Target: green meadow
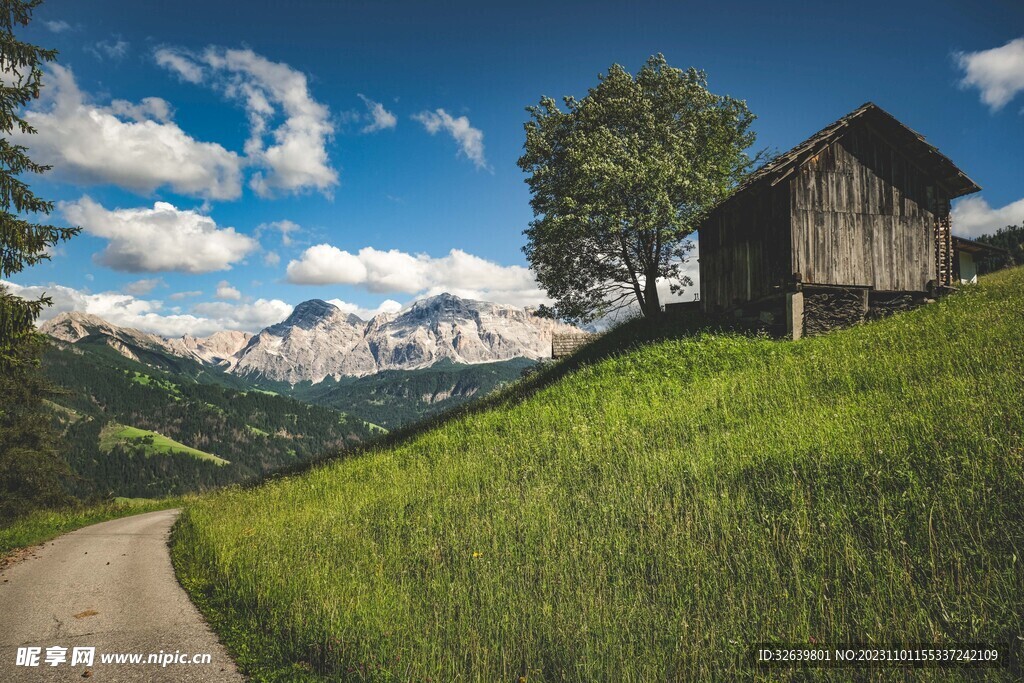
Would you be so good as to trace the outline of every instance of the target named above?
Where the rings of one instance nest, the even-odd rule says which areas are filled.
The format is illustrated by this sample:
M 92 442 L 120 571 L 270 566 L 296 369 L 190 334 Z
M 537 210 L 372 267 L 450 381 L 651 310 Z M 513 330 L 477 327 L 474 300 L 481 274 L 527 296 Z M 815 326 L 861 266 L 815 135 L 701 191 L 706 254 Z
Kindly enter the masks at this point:
M 807 680 L 807 670 L 753 668 L 750 655 L 756 643 L 904 643 L 1009 642 L 1021 646 L 1024 586 L 1024 270 L 1015 268 L 916 311 L 825 336 L 793 342 L 695 329 L 683 321 L 627 324 L 571 358 L 514 384 L 484 404 L 424 428 L 390 435 L 376 448 L 255 487 L 226 489 L 190 503 L 174 531 L 172 553 L 180 578 L 254 680 L 397 681 L 711 681 L 741 679 Z M 907 671 L 828 669 L 811 672 L 816 680 L 907 680 Z M 971 674 L 951 669 L 919 669 L 914 680 L 961 680 Z M 987 680 L 1018 680 L 1019 671 L 995 668 L 983 673 Z
M 121 497 L 88 505 L 71 506 L 58 509 L 37 510 L 0 528 L 0 567 L 5 556 L 17 549 L 38 544 L 83 527 L 117 518 L 183 506 L 191 498 L 182 497 L 153 499 Z
M 159 455 L 180 454 L 211 461 L 219 465 L 227 465 L 229 461 L 207 452 L 190 447 L 175 440 L 153 431 L 114 423 L 109 423 L 100 434 L 100 450 L 109 451 L 116 445 L 120 444 L 132 446 L 137 445 L 142 445 L 147 455 Z

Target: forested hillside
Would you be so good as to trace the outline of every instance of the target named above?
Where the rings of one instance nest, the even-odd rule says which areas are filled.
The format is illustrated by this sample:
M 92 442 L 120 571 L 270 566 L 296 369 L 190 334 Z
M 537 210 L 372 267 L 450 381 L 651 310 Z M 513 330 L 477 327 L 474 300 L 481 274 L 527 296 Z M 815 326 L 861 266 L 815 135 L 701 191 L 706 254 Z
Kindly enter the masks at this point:
M 72 492 L 80 497 L 109 496 L 151 497 L 195 491 L 252 478 L 278 468 L 349 448 L 370 438 L 375 430 L 362 421 L 326 407 L 315 406 L 260 390 L 238 388 L 240 380 L 205 370 L 205 384 L 186 372 L 174 374 L 125 359 L 104 344 L 59 347 L 53 344 L 43 356 L 44 373 L 63 392 L 52 400 L 53 417 L 61 427 L 67 447 L 65 456 L 76 475 L 70 484 Z
M 335 408 L 391 430 L 413 423 L 487 395 L 502 385 L 517 379 L 527 370 L 536 366 L 537 362 L 527 358 L 517 358 L 512 360 L 469 365 L 443 360 L 428 368 L 413 370 L 387 370 L 370 376 L 337 380 L 329 378 L 318 384 L 303 383 L 293 387 L 283 386 L 279 390 L 302 400 Z

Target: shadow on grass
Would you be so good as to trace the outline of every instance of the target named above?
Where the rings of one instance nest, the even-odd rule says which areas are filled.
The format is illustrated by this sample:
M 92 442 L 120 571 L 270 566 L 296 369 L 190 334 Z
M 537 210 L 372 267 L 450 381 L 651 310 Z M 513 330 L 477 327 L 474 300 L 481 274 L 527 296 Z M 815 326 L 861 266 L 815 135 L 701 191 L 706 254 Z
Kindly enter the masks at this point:
M 469 402 L 393 431 L 346 451 L 336 452 L 279 469 L 243 484 L 243 488 L 253 488 L 270 481 L 303 473 L 342 458 L 355 457 L 369 452 L 396 447 L 408 443 L 423 434 L 454 421 L 500 407 L 508 407 L 522 402 L 576 370 L 631 351 L 647 344 L 695 336 L 700 333 L 732 332 L 754 334 L 758 329 L 738 326 L 731 321 L 701 313 L 689 312 L 684 314 L 664 315 L 657 319 L 635 318 L 619 324 L 564 359 L 546 362 L 536 370 L 519 380 L 480 399 Z

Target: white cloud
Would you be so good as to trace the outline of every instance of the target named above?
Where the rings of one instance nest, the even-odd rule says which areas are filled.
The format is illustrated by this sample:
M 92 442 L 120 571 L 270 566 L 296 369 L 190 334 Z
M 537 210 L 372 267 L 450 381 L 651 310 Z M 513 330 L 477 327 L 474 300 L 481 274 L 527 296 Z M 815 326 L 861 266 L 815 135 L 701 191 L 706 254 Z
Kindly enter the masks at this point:
M 122 291 L 133 296 L 140 296 L 148 294 L 158 287 L 166 287 L 166 284 L 162 278 L 150 278 L 137 280 L 127 284 L 122 287 Z
M 415 115 L 411 118 L 420 122 L 431 135 L 435 134 L 440 130 L 444 130 L 455 140 L 459 147 L 459 152 L 472 161 L 478 169 L 488 169 L 489 167 L 485 158 L 482 131 L 471 126 L 469 119 L 465 116 L 454 118 L 443 109 L 439 108 L 432 112 L 425 111 Z
M 61 202 L 58 207 L 69 222 L 82 226 L 87 233 L 109 240 L 107 247 L 93 259 L 99 263 L 116 270 L 131 272 L 149 272 L 172 271 L 199 273 L 230 269 L 232 265 L 259 247 L 256 240 L 237 232 L 231 227 L 219 228 L 213 219 L 194 210 L 180 210 L 167 202 L 156 202 L 152 208 L 115 209 L 110 211 L 87 196 L 75 202 Z
M 237 304 L 214 302 L 196 304 L 188 314 L 175 313 L 176 307 L 166 310 L 161 301 L 141 299 L 131 295 L 113 292 L 89 293 L 61 285 L 23 286 L 3 281 L 13 294 L 27 298 L 36 298 L 45 293 L 53 299 L 54 304 L 43 311 L 37 322 L 41 323 L 64 312 L 77 311 L 96 315 L 115 325 L 137 329 L 166 337 L 179 337 L 185 334 L 196 336 L 207 336 L 221 330 L 234 330 L 256 332 L 267 326 L 284 320 L 292 312 L 292 306 L 282 301 L 261 299 L 251 303 Z
M 72 26 L 68 22 L 61 20 L 57 20 L 55 21 L 47 21 L 43 22 L 45 27 L 50 31 L 54 33 L 62 33 L 71 30 Z
M 119 117 L 133 120 L 140 123 L 151 119 L 160 123 L 169 123 L 173 116 L 173 110 L 168 102 L 158 97 L 145 97 L 137 104 L 124 100 L 112 100 L 106 110 Z
M 106 59 L 120 60 L 127 55 L 131 44 L 126 41 L 118 38 L 114 39 L 101 41 L 92 46 L 86 47 L 86 50 L 101 60 Z
M 298 284 L 339 284 L 356 285 L 374 293 L 397 292 L 428 295 L 446 292 L 465 297 L 521 305 L 532 305 L 548 299 L 538 287 L 529 269 L 521 266 L 503 266 L 454 248 L 444 257 L 435 258 L 425 254 L 414 255 L 396 250 L 385 251 L 366 246 L 355 255 L 327 243 L 307 248 L 299 258 L 291 261 L 287 267 L 287 281 Z
M 200 54 L 167 47 L 155 51 L 157 63 L 174 72 L 184 80 L 195 83 L 207 83 L 229 98 L 241 101 L 247 110 L 251 134 L 244 147 L 250 161 L 261 169 L 251 177 L 250 185 L 261 197 L 314 189 L 327 195 L 338 182 L 337 172 L 330 164 L 326 147 L 334 132 L 329 108 L 311 97 L 305 74 L 284 63 L 273 62 L 248 49 L 229 49 L 210 47 Z
M 286 319 L 294 308 L 290 305 L 278 299 L 269 300 L 260 298 L 251 303 L 233 304 L 222 302 L 207 302 L 196 304 L 192 309 L 192 313 L 203 317 L 208 320 L 214 321 L 221 327 L 213 327 L 213 331 L 220 329 L 228 329 L 255 332 Z
M 178 193 L 212 199 L 235 199 L 241 194 L 241 158 L 218 144 L 197 141 L 172 122 L 169 104 L 159 98 L 146 98 L 136 105 L 117 99 L 108 108 L 89 103 L 78 87 L 72 71 L 59 65 L 50 65 L 45 78 L 43 109 L 26 111 L 25 118 L 38 131 L 37 135 L 14 135 L 17 141 L 30 147 L 33 158 L 42 163 L 54 165 L 58 175 L 69 181 L 88 184 L 109 183 L 140 193 L 149 193 L 166 185 Z
M 201 83 L 205 76 L 203 68 L 194 62 L 185 54 L 176 49 L 167 47 L 162 47 L 155 50 L 154 55 L 157 64 L 177 74 L 182 80 L 195 84 Z
M 273 251 L 269 251 L 265 253 L 263 260 L 265 265 L 269 267 L 277 267 L 280 263 L 280 256 L 277 252 Z
M 298 284 L 361 284 L 367 280 L 367 270 L 358 257 L 328 244 L 319 244 L 305 250 L 300 259 L 291 261 L 287 267 L 287 277 L 290 282 Z
M 972 196 L 958 200 L 951 212 L 953 233 L 957 235 L 970 238 L 975 238 L 984 234 L 991 234 L 1001 228 L 1011 225 L 1024 225 L 1024 198 L 1010 203 L 1000 208 L 992 208 L 982 196 Z
M 257 228 L 257 234 L 261 234 L 266 231 L 270 230 L 279 232 L 281 236 L 281 243 L 285 246 L 290 246 L 293 241 L 291 234 L 301 231 L 301 227 L 293 221 L 285 220 L 276 221 L 260 224 Z
M 169 296 L 170 300 L 182 300 L 186 298 L 192 298 L 200 296 L 204 293 L 200 290 L 191 290 L 189 291 L 183 291 L 174 293 Z
M 381 313 L 392 313 L 400 311 L 403 307 L 401 303 L 391 299 L 388 299 L 382 302 L 375 308 L 370 308 L 362 307 L 352 303 L 343 301 L 339 299 L 331 299 L 327 301 L 346 313 L 353 314 L 364 320 L 368 320 Z
M 1024 36 L 1010 41 L 1002 46 L 982 51 L 955 54 L 959 67 L 965 72 L 960 84 L 964 87 L 975 87 L 979 89 L 982 101 L 994 111 L 1000 110 L 1024 89 Z
M 397 119 L 394 114 L 386 110 L 382 104 L 374 101 L 366 97 L 362 94 L 357 95 L 363 101 L 367 108 L 367 115 L 370 119 L 370 123 L 365 126 L 362 130 L 363 133 L 369 133 L 376 132 L 381 130 L 395 128 L 397 124 Z
M 241 292 L 236 288 L 232 287 L 226 280 L 223 280 L 218 283 L 215 293 L 215 298 L 223 300 L 241 300 L 242 296 Z

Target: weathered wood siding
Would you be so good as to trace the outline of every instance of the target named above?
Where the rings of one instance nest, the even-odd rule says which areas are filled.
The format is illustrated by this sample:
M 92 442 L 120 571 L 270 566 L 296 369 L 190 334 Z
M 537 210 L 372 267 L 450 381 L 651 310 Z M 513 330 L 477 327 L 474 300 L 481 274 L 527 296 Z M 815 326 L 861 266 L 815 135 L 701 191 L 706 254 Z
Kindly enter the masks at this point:
M 552 337 L 552 358 L 555 359 L 563 358 L 573 354 L 577 350 L 594 339 L 597 335 L 589 333 L 579 332 L 577 333 L 554 333 Z
M 766 186 L 743 193 L 717 210 L 701 228 L 699 234 L 699 256 L 701 301 L 704 308 L 709 311 L 730 308 L 737 302 L 758 299 L 773 292 L 773 287 L 789 280 L 793 272 L 790 265 L 789 197 L 779 189 Z
M 882 291 L 925 291 L 928 281 L 936 279 L 936 210 L 944 204 L 941 192 L 923 173 L 897 150 L 866 126 L 854 126 L 842 137 L 805 162 L 788 180 L 792 214 L 793 266 L 806 283 L 865 286 Z

